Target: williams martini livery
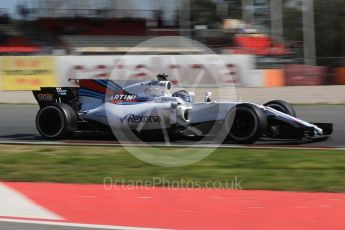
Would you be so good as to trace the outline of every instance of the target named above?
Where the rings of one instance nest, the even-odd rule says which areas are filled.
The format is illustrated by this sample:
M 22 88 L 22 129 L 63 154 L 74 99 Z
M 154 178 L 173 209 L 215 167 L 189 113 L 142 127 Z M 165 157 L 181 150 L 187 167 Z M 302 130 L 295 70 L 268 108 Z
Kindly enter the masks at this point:
M 58 88 L 44 87 L 33 93 L 40 106 L 36 119 L 36 126 L 40 134 L 46 139 L 66 139 L 74 133 L 92 132 L 101 134 L 113 131 L 117 138 L 117 133 L 125 133 L 129 131 L 138 135 L 149 135 L 162 132 L 173 139 L 191 137 L 207 137 L 220 142 L 227 140 L 237 143 L 251 144 L 261 139 L 274 139 L 325 140 L 332 132 L 333 128 L 332 124 L 324 123 L 310 123 L 297 118 L 294 108 L 285 101 L 274 100 L 262 105 L 247 102 L 215 101 L 210 100 L 211 93 L 206 93 L 204 102 L 195 102 L 193 93 L 182 90 L 172 92 L 172 86 L 165 75 L 157 75 L 158 80 L 140 82 L 128 81 L 94 80 L 87 79 L 79 80 L 79 87 L 62 87 Z

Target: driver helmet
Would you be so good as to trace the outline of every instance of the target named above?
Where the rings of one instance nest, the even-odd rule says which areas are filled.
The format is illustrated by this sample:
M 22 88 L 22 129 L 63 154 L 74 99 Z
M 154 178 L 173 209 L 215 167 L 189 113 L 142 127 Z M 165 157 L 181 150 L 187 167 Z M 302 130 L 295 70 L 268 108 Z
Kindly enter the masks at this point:
M 192 102 L 192 98 L 188 92 L 184 90 L 180 90 L 175 92 L 172 94 L 172 97 L 178 97 L 185 101 L 186 102 Z

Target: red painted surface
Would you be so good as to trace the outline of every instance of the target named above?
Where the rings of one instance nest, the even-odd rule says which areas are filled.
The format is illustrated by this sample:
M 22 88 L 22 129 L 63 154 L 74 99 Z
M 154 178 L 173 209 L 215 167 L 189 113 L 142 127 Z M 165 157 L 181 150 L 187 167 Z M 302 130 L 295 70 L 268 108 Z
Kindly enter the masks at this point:
M 5 45 L 7 46 L 0 46 L 0 53 L 6 52 L 7 53 L 32 53 L 37 52 L 41 49 L 39 47 L 31 46 L 24 46 L 26 45 L 20 46 L 11 46 Z
M 279 55 L 286 55 L 290 53 L 288 49 L 285 45 L 274 42 L 271 37 L 265 35 L 255 36 L 250 35 L 246 34 L 247 35 L 242 35 L 238 34 L 234 39 L 235 45 L 236 43 L 236 48 L 232 49 L 232 53 L 237 54 L 247 54 L 266 55 L 270 56 Z
M 184 229 L 304 229 L 345 229 L 345 194 L 277 192 L 268 191 L 220 190 L 187 189 L 139 188 L 124 188 L 118 187 L 111 190 L 105 190 L 102 185 L 81 185 L 34 183 L 5 183 L 9 186 L 24 194 L 37 203 L 65 218 L 66 222 L 113 225 Z

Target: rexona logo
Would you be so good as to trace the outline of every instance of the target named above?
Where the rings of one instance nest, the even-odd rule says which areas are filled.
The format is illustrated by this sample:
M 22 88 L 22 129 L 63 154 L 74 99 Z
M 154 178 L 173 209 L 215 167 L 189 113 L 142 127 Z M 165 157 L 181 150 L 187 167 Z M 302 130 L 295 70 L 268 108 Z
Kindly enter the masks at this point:
M 161 118 L 157 115 L 144 116 L 132 114 L 127 114 L 126 116 L 121 119 L 122 124 L 126 119 L 128 123 L 138 124 L 141 123 L 153 123 L 160 122 L 161 120 Z
M 127 101 L 135 100 L 136 99 L 136 95 L 126 94 L 114 94 L 116 95 L 109 96 L 105 99 L 108 101 L 116 100 Z

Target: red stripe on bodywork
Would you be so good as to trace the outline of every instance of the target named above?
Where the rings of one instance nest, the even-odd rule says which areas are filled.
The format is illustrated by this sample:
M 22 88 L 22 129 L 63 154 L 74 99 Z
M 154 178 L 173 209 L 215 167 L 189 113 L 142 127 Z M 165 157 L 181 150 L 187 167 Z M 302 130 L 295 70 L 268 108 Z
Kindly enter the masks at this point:
M 116 94 L 121 94 L 126 91 L 121 90 L 119 91 L 115 91 L 104 86 L 100 84 L 99 84 L 93 80 L 81 80 L 80 83 L 80 88 L 82 88 L 98 92 L 104 94 L 108 95 L 109 96 Z
M 106 89 L 106 87 L 97 83 L 96 84 L 94 80 L 81 80 L 80 83 L 80 87 L 83 88 L 99 92 L 100 93 L 105 94 L 106 92 L 107 87 Z

